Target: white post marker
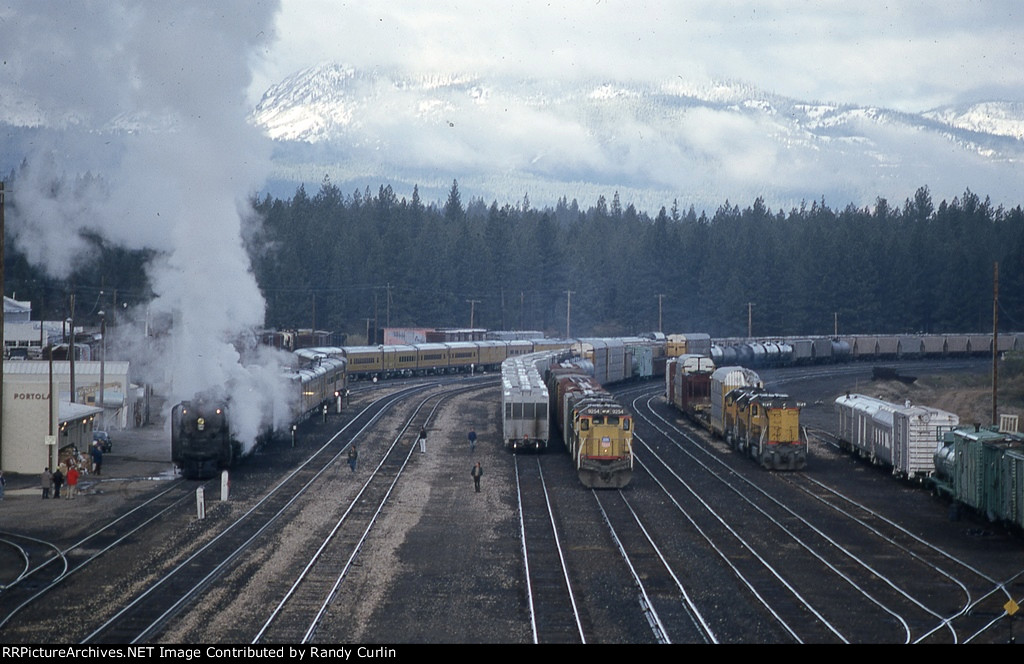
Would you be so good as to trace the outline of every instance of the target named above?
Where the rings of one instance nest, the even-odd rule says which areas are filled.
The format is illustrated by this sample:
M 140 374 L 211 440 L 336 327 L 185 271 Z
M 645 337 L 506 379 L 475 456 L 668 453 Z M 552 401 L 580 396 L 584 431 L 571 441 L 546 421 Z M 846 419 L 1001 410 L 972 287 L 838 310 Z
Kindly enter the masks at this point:
M 204 491 L 203 486 L 196 489 L 197 516 L 200 521 L 205 518 L 205 504 Z
M 221 474 L 221 501 L 224 502 L 228 500 L 229 496 L 229 486 L 230 488 L 229 474 L 227 470 L 223 470 Z

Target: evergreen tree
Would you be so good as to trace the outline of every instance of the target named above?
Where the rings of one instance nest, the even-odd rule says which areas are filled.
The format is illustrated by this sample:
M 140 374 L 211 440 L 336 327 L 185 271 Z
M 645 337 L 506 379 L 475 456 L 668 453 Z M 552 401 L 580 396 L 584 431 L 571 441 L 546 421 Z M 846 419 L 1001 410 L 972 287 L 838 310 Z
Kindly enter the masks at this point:
M 463 209 L 459 192 L 457 180 L 453 180 L 452 187 L 451 187 L 447 201 L 444 207 L 444 216 L 449 221 L 459 221 L 465 214 Z

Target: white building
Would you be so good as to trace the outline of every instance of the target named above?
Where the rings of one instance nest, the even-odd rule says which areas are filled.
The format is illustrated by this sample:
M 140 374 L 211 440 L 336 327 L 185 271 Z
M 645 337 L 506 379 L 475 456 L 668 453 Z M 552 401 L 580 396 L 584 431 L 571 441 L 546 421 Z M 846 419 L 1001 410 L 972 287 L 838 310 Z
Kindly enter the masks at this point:
M 126 428 L 134 420 L 135 398 L 129 398 L 133 390 L 128 379 L 129 363 L 124 361 L 75 361 L 75 403 L 71 402 L 71 364 L 66 361 L 53 362 L 52 392 L 50 384 L 50 363 L 46 361 L 4 361 L 4 376 L 2 398 L 3 417 L 2 446 L 0 450 L 0 466 L 4 471 L 20 473 L 39 473 L 49 458 L 51 467 L 55 466 L 58 450 L 71 444 L 84 453 L 92 440 L 92 431 L 99 429 L 117 430 Z M 101 363 L 104 376 L 103 400 L 100 404 L 100 383 Z M 50 406 L 56 402 L 56 413 Z M 51 439 L 51 418 L 53 435 Z
M 30 321 L 12 322 L 5 319 L 3 332 L 4 336 L 4 358 L 19 358 L 42 359 L 42 349 L 54 345 L 60 344 L 66 341 L 65 325 L 58 321 Z M 82 332 L 82 327 L 76 327 L 76 332 Z
M 31 314 L 31 303 L 28 301 L 20 301 L 4 296 L 4 322 L 29 322 Z

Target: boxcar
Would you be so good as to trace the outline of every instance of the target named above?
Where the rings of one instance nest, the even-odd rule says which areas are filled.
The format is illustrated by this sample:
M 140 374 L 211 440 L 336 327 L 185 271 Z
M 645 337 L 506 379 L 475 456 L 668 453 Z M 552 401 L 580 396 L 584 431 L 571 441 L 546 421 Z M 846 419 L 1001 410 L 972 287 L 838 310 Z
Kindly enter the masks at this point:
M 932 481 L 937 492 L 950 496 L 956 503 L 968 506 L 995 522 L 1002 522 L 1024 529 L 1024 435 L 1016 432 L 1000 432 L 997 427 L 987 428 L 975 426 L 955 429 L 945 434 L 942 447 L 935 454 L 936 473 Z
M 944 434 L 960 424 L 956 414 L 930 407 L 906 403 L 902 405 L 888 402 L 861 394 L 848 394 L 835 399 L 836 426 L 841 446 L 851 450 L 874 463 L 890 467 L 893 474 L 904 477 L 922 479 L 934 471 L 934 456 Z

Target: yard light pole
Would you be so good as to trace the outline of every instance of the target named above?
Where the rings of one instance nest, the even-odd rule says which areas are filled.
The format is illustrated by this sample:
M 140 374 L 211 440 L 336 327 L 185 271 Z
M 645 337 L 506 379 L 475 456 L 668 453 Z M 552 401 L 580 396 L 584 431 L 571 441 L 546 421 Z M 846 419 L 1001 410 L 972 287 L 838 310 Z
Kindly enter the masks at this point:
M 99 314 L 101 321 L 101 351 L 100 374 L 99 405 L 101 409 L 101 422 L 102 430 L 106 431 L 105 414 L 105 352 L 106 338 L 105 331 L 106 327 L 105 312 L 101 310 Z

